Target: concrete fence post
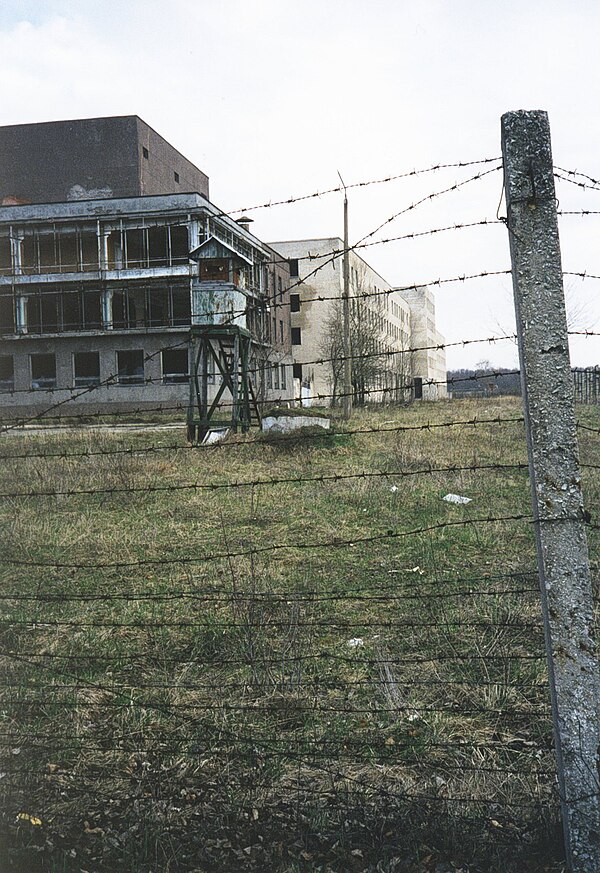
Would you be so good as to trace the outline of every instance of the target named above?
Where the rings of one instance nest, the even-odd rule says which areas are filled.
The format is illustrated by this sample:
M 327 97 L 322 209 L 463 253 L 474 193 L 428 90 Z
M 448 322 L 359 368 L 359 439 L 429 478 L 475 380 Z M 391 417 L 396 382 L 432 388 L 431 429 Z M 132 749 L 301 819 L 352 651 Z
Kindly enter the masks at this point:
M 599 791 L 600 701 L 600 677 L 598 660 L 592 636 L 593 604 L 579 467 L 572 377 L 570 367 L 548 114 L 541 111 L 521 111 L 504 114 L 501 125 L 507 215 L 529 460 L 529 466 L 553 718 L 561 807 L 567 862 L 571 873 L 598 873 L 600 869 L 600 795 Z

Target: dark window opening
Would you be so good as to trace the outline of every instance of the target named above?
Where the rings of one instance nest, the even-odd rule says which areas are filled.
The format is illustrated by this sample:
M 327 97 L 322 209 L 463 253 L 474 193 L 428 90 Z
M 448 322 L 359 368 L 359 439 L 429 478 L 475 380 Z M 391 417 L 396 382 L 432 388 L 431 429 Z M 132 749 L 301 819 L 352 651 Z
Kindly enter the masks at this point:
M 0 392 L 10 392 L 14 390 L 14 364 L 13 357 L 9 355 L 2 355 L 0 358 Z
M 40 389 L 50 389 L 56 387 L 56 360 L 54 354 L 30 354 L 31 376 L 31 388 L 35 390 Z
M 285 390 L 287 386 L 286 370 L 286 366 L 285 364 L 281 364 L 281 390 Z
M 201 259 L 199 263 L 199 275 L 200 281 L 229 282 L 229 259 Z
M 162 364 L 163 382 L 169 384 L 187 382 L 189 377 L 188 349 L 171 349 L 162 352 Z
M 300 312 L 300 294 L 290 294 L 290 312 Z
M 299 277 L 298 266 L 298 259 L 291 259 L 288 261 L 290 272 L 290 277 L 295 278 Z
M 82 352 L 73 354 L 74 378 L 75 387 L 88 387 L 95 386 L 100 384 L 100 365 L 98 352 Z
M 11 334 L 15 332 L 14 304 L 12 295 L 4 295 L 0 297 L 0 333 L 5 334 Z
M 149 153 L 148 148 L 144 147 L 142 147 L 142 153 L 144 158 L 147 159 L 149 158 Z
M 170 301 L 171 307 L 170 318 L 172 326 L 185 326 L 191 324 L 191 301 L 189 288 L 185 287 L 175 287 L 171 289 Z
M 188 228 L 184 225 L 175 225 L 170 227 L 171 264 L 188 263 L 189 257 Z
M 55 333 L 62 329 L 61 295 L 56 293 L 42 293 L 38 295 L 32 295 L 27 298 L 27 319 L 28 331 L 31 333 Z
M 144 354 L 142 349 L 137 350 L 131 350 L 117 351 L 117 380 L 119 384 L 143 384 L 144 380 Z
M 125 238 L 126 268 L 138 268 L 147 266 L 147 249 L 145 245 L 145 233 L 143 228 L 134 228 L 126 231 Z
M 12 271 L 11 241 L 9 237 L 0 237 L 0 275 L 9 275 Z
M 136 310 L 135 299 L 126 291 L 121 292 L 115 292 L 113 295 L 113 327 L 116 329 L 128 329 L 135 328 L 137 324 L 136 319 Z
M 297 363 L 293 363 L 293 378 L 301 380 L 302 378 L 302 364 Z
M 149 289 L 147 297 L 148 315 L 148 323 L 149 327 L 167 326 L 169 323 L 168 288 Z
M 292 345 L 301 345 L 301 329 L 297 327 L 291 327 L 291 335 Z
M 284 323 L 282 319 L 279 323 L 280 327 L 280 341 L 283 345 L 284 339 Z
M 178 172 L 174 171 L 174 180 L 177 184 L 178 183 L 180 182 L 180 177 Z
M 168 228 L 165 226 L 158 226 L 148 228 L 148 259 L 150 267 L 169 266 L 169 239 Z

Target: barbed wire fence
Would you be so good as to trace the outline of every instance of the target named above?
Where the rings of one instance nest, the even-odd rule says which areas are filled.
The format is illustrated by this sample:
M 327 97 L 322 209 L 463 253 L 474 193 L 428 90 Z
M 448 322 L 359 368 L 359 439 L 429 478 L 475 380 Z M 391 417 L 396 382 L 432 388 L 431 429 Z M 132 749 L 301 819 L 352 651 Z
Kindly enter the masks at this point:
M 0 650 L 3 668 L 0 738 L 0 781 L 10 861 L 14 869 L 249 870 L 431 870 L 441 859 L 515 870 L 562 869 L 561 841 L 556 832 L 562 794 L 557 775 L 534 537 L 539 521 L 530 507 L 524 418 L 514 400 L 491 408 L 475 401 L 358 411 L 356 420 L 319 433 L 235 438 L 217 445 L 189 446 L 181 430 L 70 428 L 60 433 L 23 431 L 23 425 L 108 419 L 77 408 L 76 401 L 114 383 L 112 375 L 103 385 L 49 395 L 44 410 L 4 420 L 0 488 L 3 509 Z M 578 420 L 593 576 L 597 587 L 597 526 L 588 512 L 597 498 L 600 424 L 590 408 Z M 415 284 L 448 285 L 499 273 L 484 271 Z M 508 332 L 459 344 L 515 341 Z M 593 190 L 594 178 L 557 169 L 560 179 L 583 178 Z M 460 188 L 456 183 L 423 198 L 423 203 Z M 390 218 L 356 244 L 356 248 L 390 222 Z

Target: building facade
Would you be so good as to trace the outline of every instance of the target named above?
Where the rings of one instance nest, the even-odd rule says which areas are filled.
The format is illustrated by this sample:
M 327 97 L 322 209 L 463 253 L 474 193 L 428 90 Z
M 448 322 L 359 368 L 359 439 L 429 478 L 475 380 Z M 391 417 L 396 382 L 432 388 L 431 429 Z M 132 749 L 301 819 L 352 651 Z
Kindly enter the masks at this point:
M 289 399 L 293 395 L 290 321 L 273 317 L 278 308 L 288 310 L 289 269 L 280 255 L 197 193 L 5 206 L 0 208 L 0 407 L 5 417 L 47 413 L 63 416 L 96 412 L 183 408 L 187 405 L 189 373 L 188 336 L 191 325 L 227 323 L 251 330 L 253 338 L 253 375 L 257 391 L 265 400 Z M 208 397 L 217 391 L 218 374 L 209 375 Z
M 358 402 L 399 402 L 415 396 L 415 378 L 428 387 L 422 391 L 424 399 L 436 399 L 445 395 L 441 385 L 434 389 L 432 383 L 442 371 L 445 380 L 445 353 L 443 347 L 429 353 L 422 350 L 426 345 L 443 345 L 443 339 L 435 329 L 435 308 L 432 314 L 427 308 L 433 304 L 433 296 L 428 289 L 416 289 L 414 294 L 393 287 L 355 252 L 349 252 L 350 308 L 353 394 Z M 270 244 L 288 260 L 290 267 L 290 293 L 291 327 L 296 376 L 304 402 L 328 404 L 340 398 L 342 390 L 343 351 L 342 331 L 343 259 L 340 254 L 343 249 L 342 239 L 334 238 L 274 242 Z

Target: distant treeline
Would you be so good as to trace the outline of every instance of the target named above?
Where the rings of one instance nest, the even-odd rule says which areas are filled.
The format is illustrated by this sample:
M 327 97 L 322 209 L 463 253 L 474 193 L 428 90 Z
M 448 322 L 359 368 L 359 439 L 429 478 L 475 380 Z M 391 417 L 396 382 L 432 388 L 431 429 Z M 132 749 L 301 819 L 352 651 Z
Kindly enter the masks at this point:
M 447 374 L 448 382 L 448 391 L 455 397 L 466 396 L 521 395 L 520 375 L 507 368 L 491 368 L 449 370 Z

